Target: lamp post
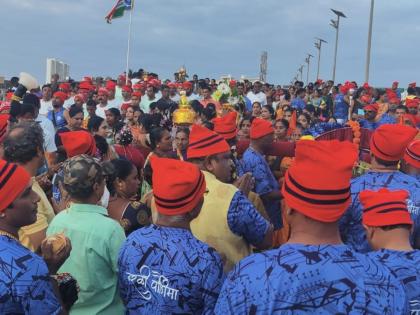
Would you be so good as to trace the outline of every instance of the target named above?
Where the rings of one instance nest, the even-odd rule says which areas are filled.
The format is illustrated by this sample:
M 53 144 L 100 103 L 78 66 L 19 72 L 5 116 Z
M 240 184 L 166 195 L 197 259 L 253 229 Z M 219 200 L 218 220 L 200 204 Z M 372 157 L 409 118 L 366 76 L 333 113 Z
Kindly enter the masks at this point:
M 332 12 L 337 15 L 337 20 L 331 20 L 331 24 L 330 25 L 336 29 L 335 52 L 334 55 L 333 74 L 332 75 L 332 79 L 335 83 L 336 64 L 337 56 L 338 45 L 339 27 L 340 17 L 346 18 L 346 17 L 343 12 L 332 9 L 331 10 Z
M 309 81 L 309 74 L 310 62 L 310 58 L 314 56 L 308 53 L 307 55 L 307 59 L 306 57 L 305 61 L 307 64 L 307 70 L 306 85 L 308 85 Z
M 326 41 L 320 38 L 316 38 L 317 42 L 315 42 L 315 46 L 318 50 L 318 59 L 317 76 L 317 80 L 319 79 L 320 63 L 321 57 L 321 53 L 322 43 L 327 43 Z
M 365 82 L 368 82 L 369 80 L 369 74 L 370 60 L 371 44 L 372 32 L 373 16 L 374 4 L 374 0 L 371 0 L 370 14 L 369 25 L 368 37 L 367 52 L 366 58 L 365 75 Z
M 301 65 L 298 70 L 300 74 L 300 80 L 303 81 L 303 69 L 304 65 Z

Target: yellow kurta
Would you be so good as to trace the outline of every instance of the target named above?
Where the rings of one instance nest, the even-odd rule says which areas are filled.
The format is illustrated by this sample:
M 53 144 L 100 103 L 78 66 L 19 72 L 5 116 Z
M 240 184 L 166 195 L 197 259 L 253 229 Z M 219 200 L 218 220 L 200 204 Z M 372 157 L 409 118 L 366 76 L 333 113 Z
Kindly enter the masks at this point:
M 228 226 L 227 215 L 230 204 L 234 195 L 238 190 L 234 185 L 222 183 L 212 174 L 203 170 L 208 191 L 204 198 L 203 206 L 199 215 L 191 223 L 191 229 L 194 236 L 217 250 L 223 260 L 225 273 L 230 271 L 238 261 L 247 256 L 251 253 L 251 249 L 248 243 L 241 237 L 233 233 Z
M 39 195 L 40 199 L 38 203 L 37 216 L 36 222 L 28 226 L 22 227 L 19 231 L 19 238 L 21 243 L 28 248 L 33 251 L 37 250 L 32 244 L 30 240 L 29 235 L 37 233 L 43 230 L 46 230 L 50 222 L 51 222 L 55 215 L 53 208 L 44 192 L 35 179 L 33 181 L 32 189 Z

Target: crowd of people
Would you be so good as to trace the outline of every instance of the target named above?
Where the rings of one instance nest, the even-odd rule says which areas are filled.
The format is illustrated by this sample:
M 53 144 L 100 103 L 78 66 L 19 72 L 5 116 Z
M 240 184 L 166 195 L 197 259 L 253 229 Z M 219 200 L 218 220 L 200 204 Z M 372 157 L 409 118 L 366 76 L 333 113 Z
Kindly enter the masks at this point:
M 55 74 L 49 83 L 42 86 L 31 75 L 24 73 L 11 80 L 12 85 L 0 106 L 0 314 L 362 314 L 416 314 L 420 312 L 420 90 L 413 82 L 407 89 L 400 89 L 396 81 L 387 89 L 348 81 L 342 84 L 321 80 L 305 85 L 299 81 L 289 87 L 260 82 L 192 78 L 161 81 L 158 75 L 141 71 L 113 79 L 85 77 L 80 81 L 61 81 Z

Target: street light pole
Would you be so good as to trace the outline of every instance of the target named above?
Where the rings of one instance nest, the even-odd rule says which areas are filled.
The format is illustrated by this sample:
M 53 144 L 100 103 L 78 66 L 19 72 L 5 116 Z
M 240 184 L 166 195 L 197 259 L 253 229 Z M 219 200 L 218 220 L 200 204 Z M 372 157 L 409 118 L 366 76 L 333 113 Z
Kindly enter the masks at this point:
M 343 12 L 338 11 L 333 9 L 330 10 L 334 12 L 333 13 L 337 15 L 337 20 L 331 20 L 331 24 L 330 25 L 336 29 L 336 30 L 335 51 L 334 56 L 333 70 L 332 79 L 335 83 L 336 66 L 337 54 L 338 48 L 339 28 L 340 17 L 342 17 L 346 18 L 346 17 Z
M 374 4 L 374 0 L 371 0 L 370 12 L 369 27 L 368 36 L 367 53 L 366 57 L 365 76 L 365 82 L 368 82 L 369 80 L 369 72 L 370 62 L 371 42 L 372 34 L 373 16 Z
M 310 62 L 310 58 L 314 56 L 308 53 L 307 55 L 307 59 L 306 57 L 305 61 L 307 64 L 307 70 L 306 85 L 308 85 L 309 81 L 309 74 Z
M 320 67 L 321 53 L 322 43 L 327 43 L 326 41 L 320 38 L 316 38 L 316 40 L 319 42 L 315 42 L 315 46 L 318 50 L 318 60 L 317 73 L 317 77 L 316 75 L 317 81 L 319 78 Z
M 300 80 L 303 81 L 303 69 L 304 65 L 301 65 L 298 70 L 300 74 Z

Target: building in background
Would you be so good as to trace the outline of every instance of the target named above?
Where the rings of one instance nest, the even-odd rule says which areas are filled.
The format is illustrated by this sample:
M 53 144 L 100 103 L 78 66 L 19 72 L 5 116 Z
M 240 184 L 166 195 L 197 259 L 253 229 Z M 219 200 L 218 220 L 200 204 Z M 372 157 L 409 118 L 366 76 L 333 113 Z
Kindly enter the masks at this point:
M 61 61 L 54 58 L 47 58 L 46 63 L 46 83 L 51 83 L 51 78 L 53 74 L 58 74 L 59 76 L 59 81 L 64 81 L 68 79 L 69 77 L 70 66 L 67 64 Z

